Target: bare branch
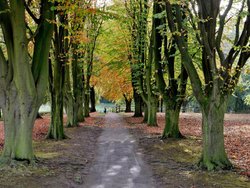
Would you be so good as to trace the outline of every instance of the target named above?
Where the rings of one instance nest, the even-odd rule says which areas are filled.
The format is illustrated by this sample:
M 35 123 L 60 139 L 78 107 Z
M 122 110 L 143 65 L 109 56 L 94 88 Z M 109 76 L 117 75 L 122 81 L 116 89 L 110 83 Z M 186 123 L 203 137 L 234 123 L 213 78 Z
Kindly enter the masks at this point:
M 40 19 L 36 18 L 36 17 L 32 12 L 26 2 L 24 0 L 24 5 L 26 10 L 30 16 L 35 22 L 35 23 L 39 24 L 40 23 Z
M 194 17 L 190 9 L 188 9 L 189 14 L 190 18 L 189 16 L 190 19 L 189 19 L 192 26 L 194 30 L 195 31 L 199 30 L 198 29 L 198 27 L 195 23 Z M 200 38 L 200 37 L 196 31 L 196 34 L 195 33 L 197 41 L 201 44 L 202 44 L 202 42 Z
M 237 17 L 237 21 L 235 26 L 236 30 L 234 44 L 236 44 L 239 38 L 240 25 L 242 17 L 241 18 L 241 14 L 243 11 L 245 3 L 246 0 L 243 0 L 242 5 Z
M 235 45 L 235 46 L 232 47 L 228 54 L 228 55 L 222 65 L 227 70 L 231 69 L 233 64 L 233 63 L 239 54 L 245 46 L 247 46 L 250 35 L 250 16 L 249 13 L 244 23 L 244 26 L 241 34 L 238 40 Z M 250 12 L 250 1 L 248 0 L 248 12 Z
M 175 25 L 174 18 L 174 16 L 172 12 L 173 9 L 172 6 L 169 1 L 166 1 L 166 10 L 168 22 L 168 24 L 173 35 L 177 42 L 178 47 L 182 57 L 182 62 L 187 71 L 189 76 L 190 76 L 191 83 L 193 87 L 193 90 L 199 101 L 203 101 L 204 99 L 203 95 L 201 94 L 203 93 L 202 88 L 202 84 L 198 74 L 195 68 L 191 57 L 189 53 L 188 52 L 187 42 L 185 42 L 184 36 L 182 36 L 178 35 L 178 32 L 182 32 L 183 31 L 182 20 L 180 14 L 181 11 L 179 5 L 176 5 L 176 8 L 179 13 L 176 15 L 178 15 L 176 21 L 177 19 L 177 24 L 179 28 L 178 31 Z
M 0 48 L 0 81 L 4 76 L 5 78 L 5 76 L 7 72 L 7 68 L 6 59 L 3 52 L 1 46 Z
M 225 58 L 223 51 L 221 49 L 221 43 L 223 32 L 224 29 L 226 16 L 227 16 L 231 8 L 232 8 L 233 0 L 230 0 L 225 11 L 224 12 L 220 17 L 219 27 L 218 32 L 216 39 L 216 48 L 221 62 L 222 62 L 226 59 Z

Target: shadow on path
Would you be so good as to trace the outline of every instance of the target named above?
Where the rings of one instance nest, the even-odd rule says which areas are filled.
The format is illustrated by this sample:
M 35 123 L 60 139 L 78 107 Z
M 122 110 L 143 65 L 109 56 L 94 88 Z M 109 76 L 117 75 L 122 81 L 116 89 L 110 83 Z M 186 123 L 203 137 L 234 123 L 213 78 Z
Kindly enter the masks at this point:
M 93 165 L 91 169 L 87 178 L 86 187 L 91 188 L 153 188 L 154 186 L 151 169 L 143 162 L 141 157 L 141 153 L 137 151 L 137 145 L 136 141 L 133 137 L 124 126 L 127 124 L 120 115 L 113 113 L 108 113 L 105 117 L 105 127 L 101 135 L 98 139 L 98 148 Z

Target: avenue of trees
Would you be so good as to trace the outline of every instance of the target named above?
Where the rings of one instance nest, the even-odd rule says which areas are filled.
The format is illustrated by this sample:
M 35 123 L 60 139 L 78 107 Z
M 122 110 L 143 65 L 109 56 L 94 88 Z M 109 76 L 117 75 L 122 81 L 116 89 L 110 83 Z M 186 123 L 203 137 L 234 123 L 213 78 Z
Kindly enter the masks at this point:
M 199 166 L 204 169 L 211 170 L 233 168 L 224 149 L 224 116 L 230 98 L 235 89 L 235 94 L 242 88 L 249 92 L 249 72 L 247 66 L 250 53 L 249 47 L 250 27 L 250 0 L 229 0 L 225 1 L 217 0 L 193 0 L 189 1 L 171 0 L 124 0 L 120 1 L 72 0 L 68 1 L 64 0 L 0 0 L 0 108 L 3 113 L 5 142 L 2 157 L 2 163 L 8 163 L 12 160 L 26 160 L 30 162 L 35 161 L 32 144 L 32 131 L 38 111 L 46 95 L 51 104 L 51 123 L 47 138 L 54 139 L 63 139 L 68 137 L 64 133 L 63 114 L 65 109 L 67 116 L 67 127 L 78 126 L 90 113 L 95 111 L 96 92 L 111 101 L 125 100 L 127 112 L 131 111 L 131 102 L 134 101 L 135 108 L 134 117 L 144 116 L 144 121 L 150 126 L 157 126 L 157 112 L 159 101 L 163 101 L 165 108 L 165 128 L 162 134 L 162 139 L 171 138 L 182 138 L 179 128 L 179 115 L 183 104 L 192 93 L 200 107 L 202 115 L 202 151 Z M 246 105 L 250 103 L 249 93 L 245 92 L 244 99 Z M 238 85 L 239 80 L 244 80 Z

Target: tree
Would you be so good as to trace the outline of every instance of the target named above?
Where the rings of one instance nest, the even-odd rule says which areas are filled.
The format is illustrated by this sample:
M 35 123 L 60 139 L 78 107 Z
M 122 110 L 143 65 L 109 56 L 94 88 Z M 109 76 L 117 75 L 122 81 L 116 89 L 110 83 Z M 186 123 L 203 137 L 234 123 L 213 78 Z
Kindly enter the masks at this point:
M 132 91 L 129 59 L 128 55 L 129 51 L 129 33 L 127 29 L 127 24 L 124 19 L 125 18 L 122 12 L 123 11 L 117 8 L 121 8 L 114 5 L 107 10 L 107 12 L 112 12 L 109 17 L 112 18 L 104 21 L 103 25 L 103 30 L 100 35 L 99 40 L 97 47 L 97 51 L 98 59 L 94 64 L 93 79 L 91 80 L 91 84 L 94 85 L 97 90 L 99 90 L 101 95 L 107 99 L 118 102 L 119 101 L 127 101 L 127 111 L 131 111 L 130 108 L 133 96 Z M 117 12 L 121 13 L 118 16 Z
M 185 98 L 186 87 L 188 75 L 184 67 L 179 64 L 181 64 L 180 60 L 178 66 L 178 60 L 176 56 L 177 50 L 177 46 L 176 41 L 172 38 L 169 39 L 167 35 L 166 22 L 166 15 L 164 11 L 165 9 L 164 5 L 161 4 L 155 0 L 153 10 L 153 27 L 152 31 L 153 43 L 153 51 L 155 68 L 156 72 L 156 80 L 159 91 L 163 98 L 165 106 L 165 127 L 161 138 L 169 138 L 167 137 L 176 138 L 181 138 L 182 136 L 179 130 L 179 117 L 181 106 Z M 178 77 L 176 76 L 179 71 Z
M 96 45 L 97 39 L 100 34 L 101 29 L 103 22 L 103 16 L 104 14 L 101 9 L 97 7 L 97 1 L 94 1 L 89 4 L 89 13 L 87 17 L 86 18 L 86 24 L 85 24 L 88 41 L 85 45 L 84 59 L 85 63 L 83 70 L 84 70 L 84 81 L 83 79 L 84 85 L 84 113 L 85 117 L 89 117 L 90 107 L 89 109 L 90 99 L 90 80 L 92 75 L 94 58 L 94 52 L 96 48 Z M 102 8 L 104 10 L 106 6 L 104 2 L 104 4 Z
M 196 1 L 191 1 L 192 10 L 188 11 L 188 17 L 197 35 L 197 39 L 202 47 L 202 63 L 204 82 L 198 74 L 189 51 L 188 45 L 185 39 L 185 24 L 187 20 L 183 21 L 183 9 L 187 10 L 188 4 L 179 3 L 171 4 L 168 0 L 166 3 L 166 10 L 169 26 L 173 36 L 177 42 L 178 47 L 182 57 L 182 62 L 188 73 L 192 86 L 194 95 L 201 106 L 202 114 L 202 125 L 203 147 L 201 159 L 199 163 L 200 167 L 210 170 L 217 169 L 227 169 L 232 167 L 232 166 L 226 154 L 224 146 L 223 123 L 227 100 L 238 82 L 239 77 L 242 69 L 250 55 L 249 47 L 250 25 L 250 0 L 243 1 L 240 9 L 237 8 L 237 17 L 236 22 L 235 37 L 232 43 L 231 49 L 226 53 L 222 48 L 222 39 L 225 30 L 225 26 L 230 17 L 229 13 L 233 5 L 233 0 L 229 1 L 224 10 L 221 7 L 221 1 L 212 1 L 214 0 L 202 1 L 198 0 Z M 176 20 L 173 15 L 173 11 L 176 11 Z M 241 30 L 241 23 L 244 23 Z M 245 10 L 247 14 L 242 14 Z
M 4 162 L 11 160 L 26 160 L 30 162 L 34 161 L 34 155 L 32 145 L 32 132 L 36 116 L 46 91 L 48 74 L 48 59 L 51 40 L 53 30 L 53 26 L 50 21 L 53 20 L 54 15 L 52 10 L 53 4 L 46 0 L 41 0 L 40 5 L 40 16 L 38 19 L 32 12 L 27 4 L 23 1 L 5 0 L 0 0 L 0 23 L 5 43 L 4 47 L 0 47 L 0 103 L 0 108 L 2 108 L 4 116 L 5 138 L 2 156 Z M 33 18 L 37 26 L 34 35 L 27 39 L 28 34 L 26 29 L 27 23 L 26 24 L 25 7 L 29 16 Z M 30 57 L 29 55 L 29 44 L 31 47 L 34 54 Z M 34 46 L 29 42 L 34 42 Z
M 93 86 L 91 87 L 90 88 L 90 101 L 91 105 L 90 112 L 96 112 L 96 107 L 95 109 L 96 102 L 96 98 L 94 86 Z
M 83 68 L 83 62 L 84 46 L 87 42 L 87 38 L 84 29 L 85 22 L 88 12 L 89 2 L 77 0 L 72 3 L 69 3 L 67 7 L 67 13 L 69 16 L 70 21 L 68 27 L 69 32 L 67 38 L 69 38 L 69 60 L 66 66 L 66 76 L 65 99 L 65 107 L 67 115 L 67 127 L 78 126 L 78 123 L 84 121 L 83 102 L 83 93 L 84 95 L 83 88 L 84 81 Z
M 65 77 L 65 71 L 66 63 L 68 59 L 69 46 L 69 42 L 67 37 L 68 35 L 68 29 L 66 28 L 68 25 L 68 18 L 64 11 L 60 10 L 60 8 L 64 2 L 61 2 L 58 6 L 57 10 L 58 12 L 55 18 L 54 35 L 54 62 L 50 61 L 49 74 L 50 85 L 51 101 L 51 119 L 50 126 L 47 138 L 52 139 L 60 140 L 66 138 L 64 133 L 63 122 L 64 97 Z
M 145 104 L 144 111 L 145 111 L 144 115 L 144 119 L 149 126 L 157 126 L 157 118 L 156 118 L 158 98 L 157 94 L 155 91 L 155 77 L 153 66 L 153 57 L 152 38 L 152 34 L 148 43 L 148 24 L 149 2 L 148 0 L 132 0 L 130 1 L 125 1 L 125 5 L 127 9 L 127 13 L 131 20 L 130 28 L 131 36 L 131 67 L 132 79 L 133 85 L 142 98 Z

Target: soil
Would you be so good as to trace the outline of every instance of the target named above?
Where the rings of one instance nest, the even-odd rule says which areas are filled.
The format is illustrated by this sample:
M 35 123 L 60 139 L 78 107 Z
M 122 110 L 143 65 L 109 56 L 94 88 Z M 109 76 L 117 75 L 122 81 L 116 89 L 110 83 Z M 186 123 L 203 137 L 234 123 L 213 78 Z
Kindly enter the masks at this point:
M 123 124 L 136 139 L 138 147 L 137 149 L 142 155 L 142 159 L 148 165 L 152 172 L 156 188 L 175 187 L 200 188 L 207 187 L 246 187 L 250 187 L 250 181 L 247 175 L 249 171 L 249 143 L 250 142 L 249 135 L 250 120 L 249 115 L 233 115 L 226 116 L 226 131 L 225 136 L 227 149 L 230 159 L 238 168 L 231 171 L 213 172 L 207 172 L 199 170 L 195 165 L 199 158 L 201 150 L 200 125 L 200 114 L 181 114 L 181 132 L 188 138 L 180 140 L 174 140 L 170 139 L 162 141 L 159 139 L 164 123 L 164 116 L 160 113 L 158 118 L 159 128 L 150 128 L 144 125 L 141 118 L 131 118 L 131 114 L 120 114 L 127 121 Z M 13 164 L 7 167 L 0 168 L 0 187 L 26 187 L 30 188 L 49 187 L 85 187 L 86 179 L 95 160 L 98 146 L 97 142 L 105 127 L 105 121 L 104 114 L 93 113 L 85 122 L 80 124 L 80 127 L 65 129 L 66 135 L 70 138 L 62 141 L 46 140 L 45 138 L 49 123 L 49 116 L 43 116 L 43 119 L 37 119 L 34 131 L 34 147 L 35 153 L 39 161 L 36 165 L 28 165 L 24 163 Z M 0 121 L 0 144 L 3 139 L 2 126 Z M 240 175 L 243 172 L 244 176 Z
M 20 164 L 20 162 L 7 167 L 5 166 L 0 169 L 0 187 L 8 188 L 9 187 L 32 188 L 49 187 L 53 188 L 62 187 L 84 187 L 84 183 L 94 157 L 97 146 L 97 139 L 102 132 L 101 126 L 103 121 L 103 116 L 93 117 L 88 118 L 85 122 L 80 124 L 80 127 L 70 128 L 65 128 L 65 133 L 69 138 L 61 141 L 49 140 L 45 139 L 46 134 L 44 130 L 47 130 L 49 124 L 49 117 L 44 115 L 43 119 L 38 119 L 34 131 L 34 146 L 35 154 L 38 159 L 38 163 L 34 165 Z

